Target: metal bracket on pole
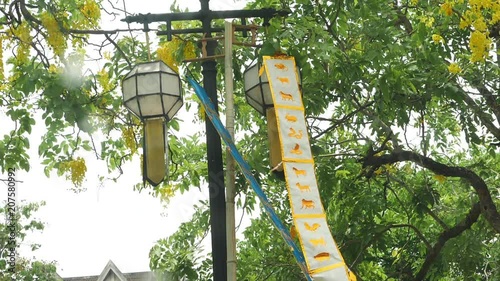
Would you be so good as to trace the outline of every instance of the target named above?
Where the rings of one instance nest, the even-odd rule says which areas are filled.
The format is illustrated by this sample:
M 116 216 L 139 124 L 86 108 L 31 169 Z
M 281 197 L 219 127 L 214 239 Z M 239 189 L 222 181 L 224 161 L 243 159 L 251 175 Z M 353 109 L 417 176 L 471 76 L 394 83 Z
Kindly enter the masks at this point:
M 232 45 L 235 45 L 249 47 L 260 47 L 261 45 L 256 43 L 257 37 L 257 31 L 259 26 L 254 24 L 248 25 L 233 25 L 232 32 Z M 183 62 L 195 62 L 216 59 L 220 59 L 225 57 L 225 54 L 221 54 L 210 56 L 207 55 L 206 47 L 208 41 L 220 41 L 225 40 L 226 35 L 222 36 L 210 37 L 208 38 L 204 36 L 199 40 L 198 45 L 201 50 L 201 57 L 197 58 L 187 59 L 183 60 Z M 236 31 L 249 32 L 251 33 L 250 42 L 237 41 L 235 33 Z

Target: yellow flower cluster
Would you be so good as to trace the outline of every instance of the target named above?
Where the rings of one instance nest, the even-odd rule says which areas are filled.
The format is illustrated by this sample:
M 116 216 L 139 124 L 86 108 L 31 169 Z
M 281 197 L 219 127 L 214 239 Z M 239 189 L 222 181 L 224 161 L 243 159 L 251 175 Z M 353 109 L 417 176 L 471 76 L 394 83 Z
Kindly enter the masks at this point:
M 171 198 L 173 198 L 175 194 L 176 188 L 175 186 L 168 184 L 170 185 L 164 186 L 160 186 L 162 187 L 158 188 L 157 193 L 159 196 L 161 201 L 168 203 L 169 202 Z
M 440 10 L 442 13 L 448 16 L 451 16 L 453 13 L 453 4 L 450 2 L 446 2 L 442 4 Z
M 439 42 L 444 42 L 444 40 L 441 35 L 437 34 L 433 34 L 432 37 L 433 42 L 436 44 L 441 43 Z
M 47 30 L 47 41 L 50 46 L 53 50 L 55 55 L 62 57 L 64 56 L 64 53 L 67 47 L 66 39 L 63 33 L 62 33 L 58 22 L 52 14 L 48 12 L 43 12 L 40 17 L 42 24 Z
M 124 140 L 125 144 L 125 145 L 131 152 L 133 155 L 137 151 L 137 147 L 134 130 L 133 129 L 132 127 L 125 127 L 127 128 L 122 128 L 122 136 Z
M 97 73 L 97 80 L 105 93 L 111 91 L 113 87 L 111 83 L 110 82 L 109 74 L 104 68 Z
M 157 55 L 158 59 L 164 62 L 174 70 L 178 73 L 178 67 L 181 61 L 185 59 L 191 59 L 196 58 L 196 54 L 197 50 L 194 42 L 190 41 L 183 42 L 183 40 L 179 38 L 175 37 L 172 41 L 166 42 L 161 45 L 157 50 Z
M 435 21 L 434 17 L 430 16 L 423 15 L 419 17 L 420 22 L 424 23 L 426 27 L 430 28 L 433 27 Z
M 433 178 L 437 180 L 439 183 L 443 183 L 445 182 L 447 178 L 445 176 L 436 174 L 432 176 L 434 177 Z
M 175 71 L 178 72 L 178 67 L 179 63 L 176 58 L 175 54 L 178 49 L 180 44 L 182 43 L 181 39 L 177 38 L 173 38 L 173 40 L 168 42 L 163 43 L 157 50 L 157 55 L 158 59 L 162 61 L 170 67 Z
M 52 74 L 59 74 L 63 72 L 63 71 L 64 70 L 59 67 L 53 64 L 51 64 L 48 69 L 48 72 Z
M 492 42 L 489 36 L 489 26 L 496 24 L 500 21 L 500 1 L 496 0 L 469 0 L 468 6 L 467 10 L 463 12 L 459 25 L 460 29 L 465 29 L 471 27 L 472 30 L 469 41 L 469 46 L 471 50 L 471 56 L 470 58 L 471 62 L 483 62 L 488 57 Z
M 17 48 L 16 53 L 17 57 L 17 61 L 21 64 L 25 64 L 28 60 L 29 52 L 30 48 L 29 47 L 32 40 L 32 38 L 30 34 L 30 29 L 29 24 L 25 21 L 18 26 L 11 31 L 13 36 L 18 38 L 20 41 L 20 43 Z
M 469 3 L 472 8 L 475 9 L 490 8 L 492 5 L 492 1 L 490 0 L 469 0 Z
M 486 22 L 485 22 L 483 17 L 480 17 L 473 22 L 473 26 L 476 31 L 485 32 L 487 31 L 487 27 Z
M 183 53 L 184 59 L 191 59 L 196 58 L 196 47 L 194 43 L 195 42 L 189 41 L 187 42 L 186 42 L 183 49 Z
M 59 169 L 64 173 L 69 173 L 69 175 L 67 175 L 67 179 L 70 179 L 75 186 L 80 187 L 82 185 L 87 169 L 84 158 L 79 157 L 78 159 L 62 162 L 60 165 Z
M 450 63 L 450 65 L 448 67 L 448 71 L 453 74 L 457 74 L 461 72 L 461 70 L 460 65 L 459 67 L 457 63 Z
M 498 7 L 494 13 L 493 12 L 492 18 L 490 22 L 491 24 L 495 24 L 499 22 L 500 22 L 500 6 L 499 9 Z M 499 7 L 500 5 L 500 4 L 498 5 Z
M 470 57 L 471 62 L 477 62 L 484 61 L 488 54 L 489 48 L 490 50 L 491 41 L 485 33 L 476 30 L 472 32 L 470 37 L 469 46 L 471 50 L 471 59 Z
M 88 26 L 93 28 L 97 27 L 101 16 L 101 11 L 99 5 L 96 1 L 92 0 L 86 0 L 80 8 L 80 12 L 83 14 L 86 19 Z

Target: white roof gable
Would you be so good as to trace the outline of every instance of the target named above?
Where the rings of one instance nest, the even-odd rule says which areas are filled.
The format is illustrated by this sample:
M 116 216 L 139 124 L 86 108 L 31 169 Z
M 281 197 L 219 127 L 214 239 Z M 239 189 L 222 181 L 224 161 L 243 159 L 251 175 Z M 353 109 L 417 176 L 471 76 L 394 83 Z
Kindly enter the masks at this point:
M 114 275 L 115 277 L 117 277 L 110 280 L 117 281 L 127 281 L 127 280 L 121 271 L 117 268 L 115 264 L 110 260 L 107 264 L 106 266 L 99 276 L 97 280 L 98 281 L 106 281 L 108 280 L 107 277 L 110 273 Z

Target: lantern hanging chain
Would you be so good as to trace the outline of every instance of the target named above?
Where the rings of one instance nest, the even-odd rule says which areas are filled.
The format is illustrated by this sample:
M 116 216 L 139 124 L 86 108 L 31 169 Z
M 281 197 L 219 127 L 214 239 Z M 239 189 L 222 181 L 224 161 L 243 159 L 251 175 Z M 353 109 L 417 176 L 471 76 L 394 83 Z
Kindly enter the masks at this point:
M 148 61 L 151 61 L 151 52 L 150 47 L 149 32 L 146 32 L 146 41 L 147 49 Z
M 147 54 L 148 61 L 151 61 L 151 55 L 150 44 L 149 31 L 149 27 L 147 23 L 144 23 L 144 29 L 146 38 L 146 42 Z

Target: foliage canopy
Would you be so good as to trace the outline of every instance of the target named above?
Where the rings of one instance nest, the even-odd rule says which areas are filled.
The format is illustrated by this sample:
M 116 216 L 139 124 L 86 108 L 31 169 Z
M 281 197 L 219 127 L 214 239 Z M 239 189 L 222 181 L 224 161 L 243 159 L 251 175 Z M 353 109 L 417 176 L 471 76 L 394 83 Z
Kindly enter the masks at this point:
M 37 244 L 27 244 L 25 240 L 29 232 L 40 231 L 44 230 L 44 224 L 33 216 L 44 203 L 31 203 L 27 204 L 23 203 L 17 207 L 17 211 L 12 213 L 13 217 L 0 223 L 0 281 L 21 280 L 25 281 L 44 280 L 61 280 L 56 272 L 56 262 L 47 262 L 36 260 L 32 260 L 28 258 L 19 256 L 19 253 L 16 249 L 15 263 L 13 261 L 12 256 L 14 252 L 12 247 L 13 245 L 13 236 L 16 239 L 15 244 L 29 246 L 32 251 L 36 251 L 41 245 Z M 0 216 L 10 217 L 6 214 L 12 212 L 12 208 L 2 207 L 0 210 Z M 13 268 L 13 264 L 15 264 L 15 269 Z

